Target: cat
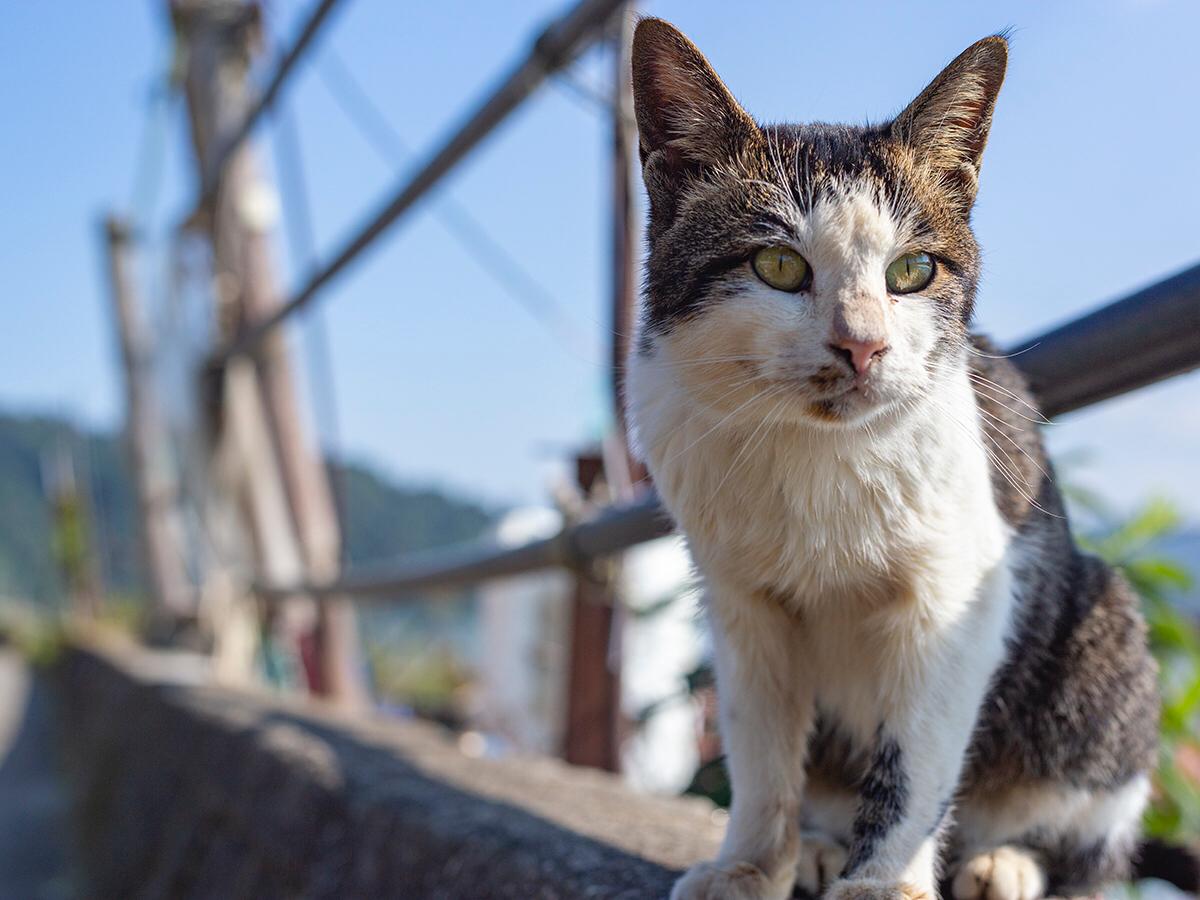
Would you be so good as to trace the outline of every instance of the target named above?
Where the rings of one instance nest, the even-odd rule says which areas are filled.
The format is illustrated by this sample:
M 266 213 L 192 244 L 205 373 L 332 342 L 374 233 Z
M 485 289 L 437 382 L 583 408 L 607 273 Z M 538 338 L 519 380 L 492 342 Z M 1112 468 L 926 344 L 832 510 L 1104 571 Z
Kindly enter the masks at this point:
M 1076 548 L 1038 431 L 1039 412 L 1015 366 L 970 330 L 981 260 L 970 224 L 981 159 L 1007 63 L 1007 38 L 986 37 L 963 52 L 893 120 L 881 125 L 759 125 L 744 111 L 696 47 L 665 21 L 646 17 L 636 29 L 631 57 L 641 160 L 649 199 L 648 258 L 639 335 L 629 361 L 628 401 L 636 442 L 668 511 L 684 534 L 704 586 L 734 803 L 719 857 L 685 872 L 673 889 L 673 900 L 783 898 L 799 888 L 837 900 L 911 900 L 936 897 L 941 884 L 958 900 L 1019 900 L 1084 891 L 1127 874 L 1157 750 L 1157 677 L 1135 595 L 1119 574 Z

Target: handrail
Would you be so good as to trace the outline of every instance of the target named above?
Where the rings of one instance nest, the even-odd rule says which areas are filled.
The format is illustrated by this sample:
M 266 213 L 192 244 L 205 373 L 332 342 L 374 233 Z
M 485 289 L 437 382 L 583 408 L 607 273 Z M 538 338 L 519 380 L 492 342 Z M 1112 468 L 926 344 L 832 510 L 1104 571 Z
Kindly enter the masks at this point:
M 1030 379 L 1047 415 L 1059 415 L 1200 367 L 1200 265 L 1194 266 L 1016 347 L 1011 359 Z M 462 586 L 485 580 L 557 567 L 574 568 L 672 532 L 671 522 L 655 496 L 631 504 L 603 509 L 591 520 L 565 527 L 559 534 L 516 547 L 501 547 L 489 540 L 352 571 L 330 582 L 255 586 L 260 595 L 275 599 L 302 594 L 397 600 L 418 591 Z
M 213 363 L 219 367 L 235 356 L 252 352 L 266 335 L 288 318 L 311 303 L 320 290 L 340 273 L 439 182 L 537 88 L 549 76 L 566 65 L 585 47 L 600 35 L 613 14 L 623 6 L 624 0 L 582 0 L 574 8 L 547 27 L 533 43 L 527 55 L 412 176 L 402 181 L 378 210 L 363 223 L 324 266 L 314 273 L 294 295 L 264 318 L 252 324 L 214 354 Z
M 303 593 L 315 595 L 343 594 L 364 599 L 386 599 L 422 590 L 455 588 L 490 579 L 556 567 L 576 568 L 639 543 L 670 534 L 673 527 L 654 495 L 631 504 L 604 509 L 593 518 L 550 537 L 539 539 L 517 547 L 504 547 L 491 540 L 470 543 L 440 551 L 422 553 L 390 563 L 362 567 L 328 583 L 276 586 L 261 583 L 255 586 L 256 592 L 270 599 L 281 599 Z
M 1185 372 L 1200 365 L 1200 263 L 1014 348 L 1013 362 L 1022 369 L 1046 416 L 1055 417 Z

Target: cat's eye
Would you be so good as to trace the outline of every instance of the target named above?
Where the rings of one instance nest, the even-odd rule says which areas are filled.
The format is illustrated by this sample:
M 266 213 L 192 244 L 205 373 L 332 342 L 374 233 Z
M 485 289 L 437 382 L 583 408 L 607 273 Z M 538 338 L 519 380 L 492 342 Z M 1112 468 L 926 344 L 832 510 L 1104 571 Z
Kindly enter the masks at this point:
M 930 284 L 935 273 L 935 265 L 933 257 L 927 253 L 919 252 L 905 254 L 894 260 L 886 269 L 885 278 L 888 289 L 891 293 L 904 294 L 921 290 Z
M 752 259 L 753 268 L 758 277 L 772 288 L 790 293 L 794 293 L 806 288 L 811 280 L 811 270 L 806 260 L 798 253 L 789 247 L 782 245 L 763 247 L 755 253 Z

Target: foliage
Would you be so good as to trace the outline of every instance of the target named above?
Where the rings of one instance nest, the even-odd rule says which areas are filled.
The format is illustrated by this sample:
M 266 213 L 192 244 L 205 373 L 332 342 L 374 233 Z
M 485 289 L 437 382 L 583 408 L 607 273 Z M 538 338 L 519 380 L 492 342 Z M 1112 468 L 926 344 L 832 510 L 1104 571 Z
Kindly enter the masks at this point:
M 62 419 L 48 416 L 28 417 L 0 415 L 0 593 L 33 601 L 45 606 L 61 605 L 67 590 L 59 563 L 79 567 L 83 538 L 83 516 L 95 519 L 90 538 L 97 552 L 100 572 L 105 585 L 120 592 L 134 594 L 140 591 L 132 489 L 122 462 L 121 442 L 111 435 L 78 429 Z M 86 492 L 86 501 L 79 509 L 67 511 L 68 528 L 56 535 L 53 509 L 43 487 L 43 462 L 63 448 L 75 459 L 80 489 Z
M 134 598 L 145 595 L 138 546 L 136 506 L 121 440 L 111 433 L 82 429 L 54 416 L 19 416 L 0 414 L 0 595 L 19 597 L 46 607 L 62 605 L 68 586 L 63 584 L 63 563 L 69 572 L 81 568 L 86 542 L 94 548 L 106 594 Z M 354 562 L 376 560 L 468 539 L 480 534 L 493 519 L 493 512 L 470 499 L 459 499 L 437 489 L 398 486 L 363 464 L 346 463 L 332 466 L 335 485 L 344 489 L 348 557 Z M 82 502 L 60 518 L 66 527 L 54 529 L 54 511 L 43 485 L 43 461 L 64 447 L 74 459 Z
M 60 652 L 63 641 L 63 631 L 61 623 L 57 617 L 48 615 L 26 604 L 10 600 L 0 600 L 0 646 L 11 645 L 34 666 L 46 666 L 52 664 Z
M 465 697 L 471 682 L 470 672 L 462 663 L 452 648 L 444 644 L 406 647 L 399 653 L 396 647 L 377 641 L 370 641 L 365 645 L 377 696 L 385 704 L 409 710 L 422 717 L 437 720 L 451 726 L 462 725 Z

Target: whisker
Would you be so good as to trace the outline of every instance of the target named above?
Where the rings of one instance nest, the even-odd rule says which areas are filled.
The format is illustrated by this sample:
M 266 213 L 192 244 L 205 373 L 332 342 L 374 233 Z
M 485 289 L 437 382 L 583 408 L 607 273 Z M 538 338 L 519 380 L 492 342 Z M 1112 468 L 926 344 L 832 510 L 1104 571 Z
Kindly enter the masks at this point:
M 982 408 L 978 408 L 979 412 L 1000 427 L 996 429 L 997 433 L 1004 438 L 1014 447 L 1024 455 L 1044 477 L 1050 478 L 1049 473 L 1045 470 L 1037 459 L 1032 455 L 1011 436 L 1006 432 L 1007 423 L 999 417 Z
M 945 415 L 946 419 L 955 425 L 980 449 L 986 454 L 990 462 L 1012 488 L 1030 505 L 1046 515 L 1055 518 L 1064 518 L 1044 508 L 1031 493 L 1034 489 L 1020 476 L 1015 460 L 1000 446 L 990 447 L 986 440 L 986 433 L 982 427 L 975 427 L 963 422 L 949 406 L 933 398 L 928 398 L 933 406 Z M 1007 464 L 998 458 L 995 451 L 1002 453 L 1007 460 Z
M 723 477 L 711 494 L 705 507 L 715 501 L 724 485 L 738 467 L 739 463 L 743 458 L 749 459 L 752 454 L 746 455 L 753 441 L 755 451 L 764 442 L 769 434 L 769 427 L 765 432 L 763 430 L 767 423 L 783 409 L 788 399 L 784 397 L 777 401 L 776 405 L 768 415 L 764 416 L 749 437 L 743 444 Z M 755 439 L 761 430 L 762 438 L 755 443 Z
M 772 386 L 758 393 L 744 401 L 684 447 L 667 457 L 661 465 L 665 466 L 680 459 L 704 439 L 713 433 L 739 413 L 758 400 L 767 398 L 781 391 L 780 386 Z M 715 403 L 733 393 L 739 388 L 744 386 L 755 379 L 751 379 L 726 392 L 716 399 Z M 643 477 L 640 482 L 649 480 Z
M 966 345 L 967 352 L 979 357 L 990 359 L 1011 359 L 1035 349 L 1042 344 L 1040 341 L 1013 353 L 1007 354 L 989 354 L 979 350 L 974 346 L 970 344 Z
M 1039 409 L 1024 398 L 1007 388 L 975 372 L 968 370 L 968 377 L 979 384 L 983 384 L 1003 394 L 1016 401 L 1030 410 L 1038 416 L 1044 419 L 1044 415 Z

